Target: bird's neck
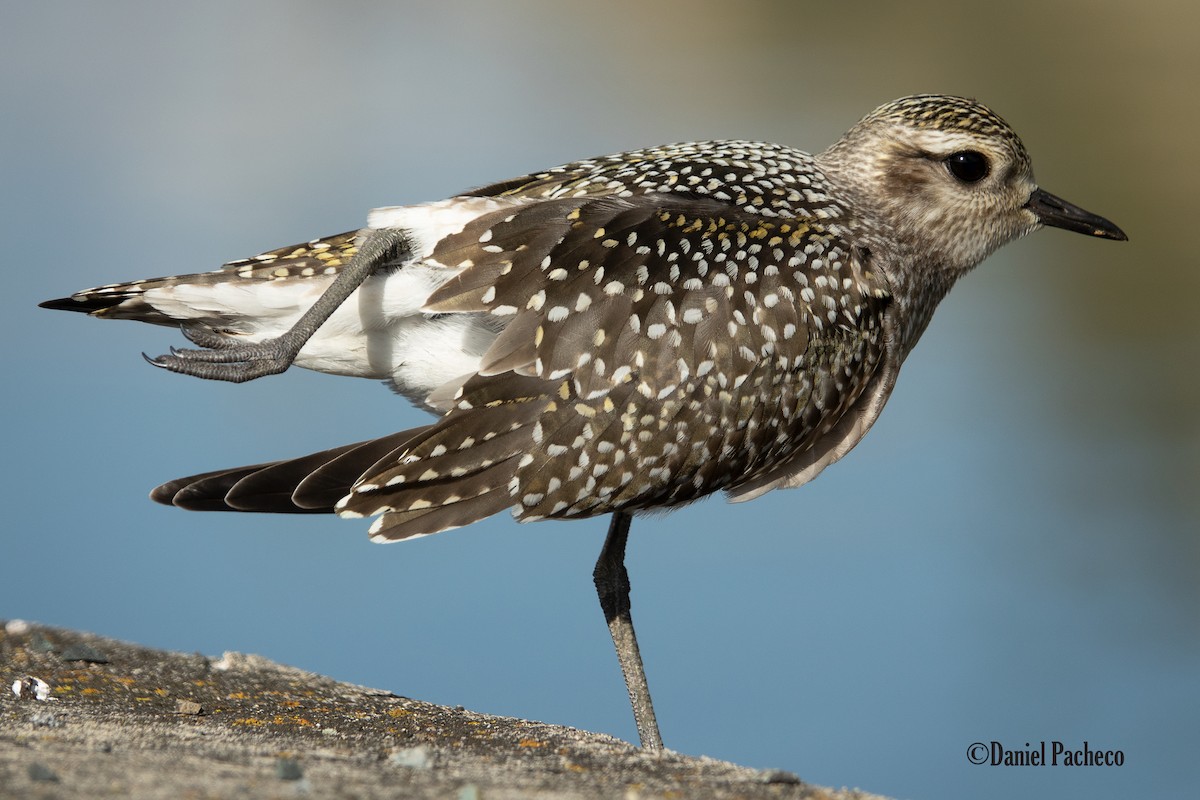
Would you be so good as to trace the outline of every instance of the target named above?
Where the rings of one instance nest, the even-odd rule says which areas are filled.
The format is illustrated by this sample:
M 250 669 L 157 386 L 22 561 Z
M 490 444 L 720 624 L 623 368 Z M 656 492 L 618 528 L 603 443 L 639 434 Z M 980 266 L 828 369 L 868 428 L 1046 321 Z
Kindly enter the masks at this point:
M 879 177 L 875 169 L 840 142 L 815 158 L 848 211 L 842 220 L 856 244 L 869 248 L 872 267 L 885 274 L 892 297 L 892 312 L 897 339 L 897 354 L 901 360 L 910 352 L 926 329 L 936 308 L 958 279 L 974 265 L 961 267 L 962 253 L 940 250 L 939 241 L 909 215 L 897 212 L 897 206 L 879 195 Z
M 915 345 L 928 326 L 936 308 L 952 287 L 961 273 L 930 262 L 930 254 L 918 254 L 907 248 L 902 248 L 908 252 L 897 253 L 896 257 L 878 265 L 886 276 L 893 296 L 892 311 L 899 348 L 899 355 L 902 361 Z

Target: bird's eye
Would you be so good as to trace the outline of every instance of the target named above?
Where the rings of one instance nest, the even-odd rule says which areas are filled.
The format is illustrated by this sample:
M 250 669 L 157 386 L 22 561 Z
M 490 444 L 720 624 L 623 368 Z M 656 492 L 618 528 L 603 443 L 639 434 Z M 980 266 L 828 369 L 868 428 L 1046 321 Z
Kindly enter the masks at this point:
M 966 183 L 975 183 L 986 177 L 990 171 L 990 163 L 986 156 L 976 151 L 968 150 L 953 153 L 944 160 L 950 172 L 958 179 Z

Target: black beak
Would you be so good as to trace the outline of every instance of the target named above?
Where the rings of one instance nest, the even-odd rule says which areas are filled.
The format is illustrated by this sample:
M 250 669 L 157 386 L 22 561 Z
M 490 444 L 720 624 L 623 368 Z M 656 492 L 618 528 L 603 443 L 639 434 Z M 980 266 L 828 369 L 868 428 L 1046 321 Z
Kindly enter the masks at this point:
M 1109 220 L 1089 212 L 1041 189 L 1036 189 L 1025 205 L 1038 219 L 1041 224 L 1066 230 L 1118 241 L 1124 241 L 1128 239 L 1124 232 Z

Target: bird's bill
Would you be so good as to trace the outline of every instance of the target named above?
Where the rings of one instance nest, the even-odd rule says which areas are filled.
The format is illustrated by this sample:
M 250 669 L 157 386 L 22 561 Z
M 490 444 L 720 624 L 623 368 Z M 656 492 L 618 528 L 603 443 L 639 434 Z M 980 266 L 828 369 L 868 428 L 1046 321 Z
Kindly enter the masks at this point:
M 1107 219 L 1091 213 L 1041 189 L 1036 189 L 1025 205 L 1037 218 L 1041 224 L 1066 230 L 1118 241 L 1124 241 L 1128 238 L 1122 230 Z

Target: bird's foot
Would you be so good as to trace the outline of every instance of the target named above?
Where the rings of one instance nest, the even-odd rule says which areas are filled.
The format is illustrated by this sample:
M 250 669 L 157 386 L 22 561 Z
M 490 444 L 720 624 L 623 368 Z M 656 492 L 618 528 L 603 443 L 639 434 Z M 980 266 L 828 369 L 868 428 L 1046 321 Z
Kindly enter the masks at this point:
M 169 354 L 153 357 L 142 355 L 152 365 L 174 372 L 212 380 L 221 380 L 238 383 L 285 371 L 293 363 L 300 348 L 295 345 L 287 334 L 276 338 L 254 343 L 240 342 L 206 326 L 190 323 L 183 326 L 182 331 L 189 340 L 205 349 L 179 349 L 172 347 Z

